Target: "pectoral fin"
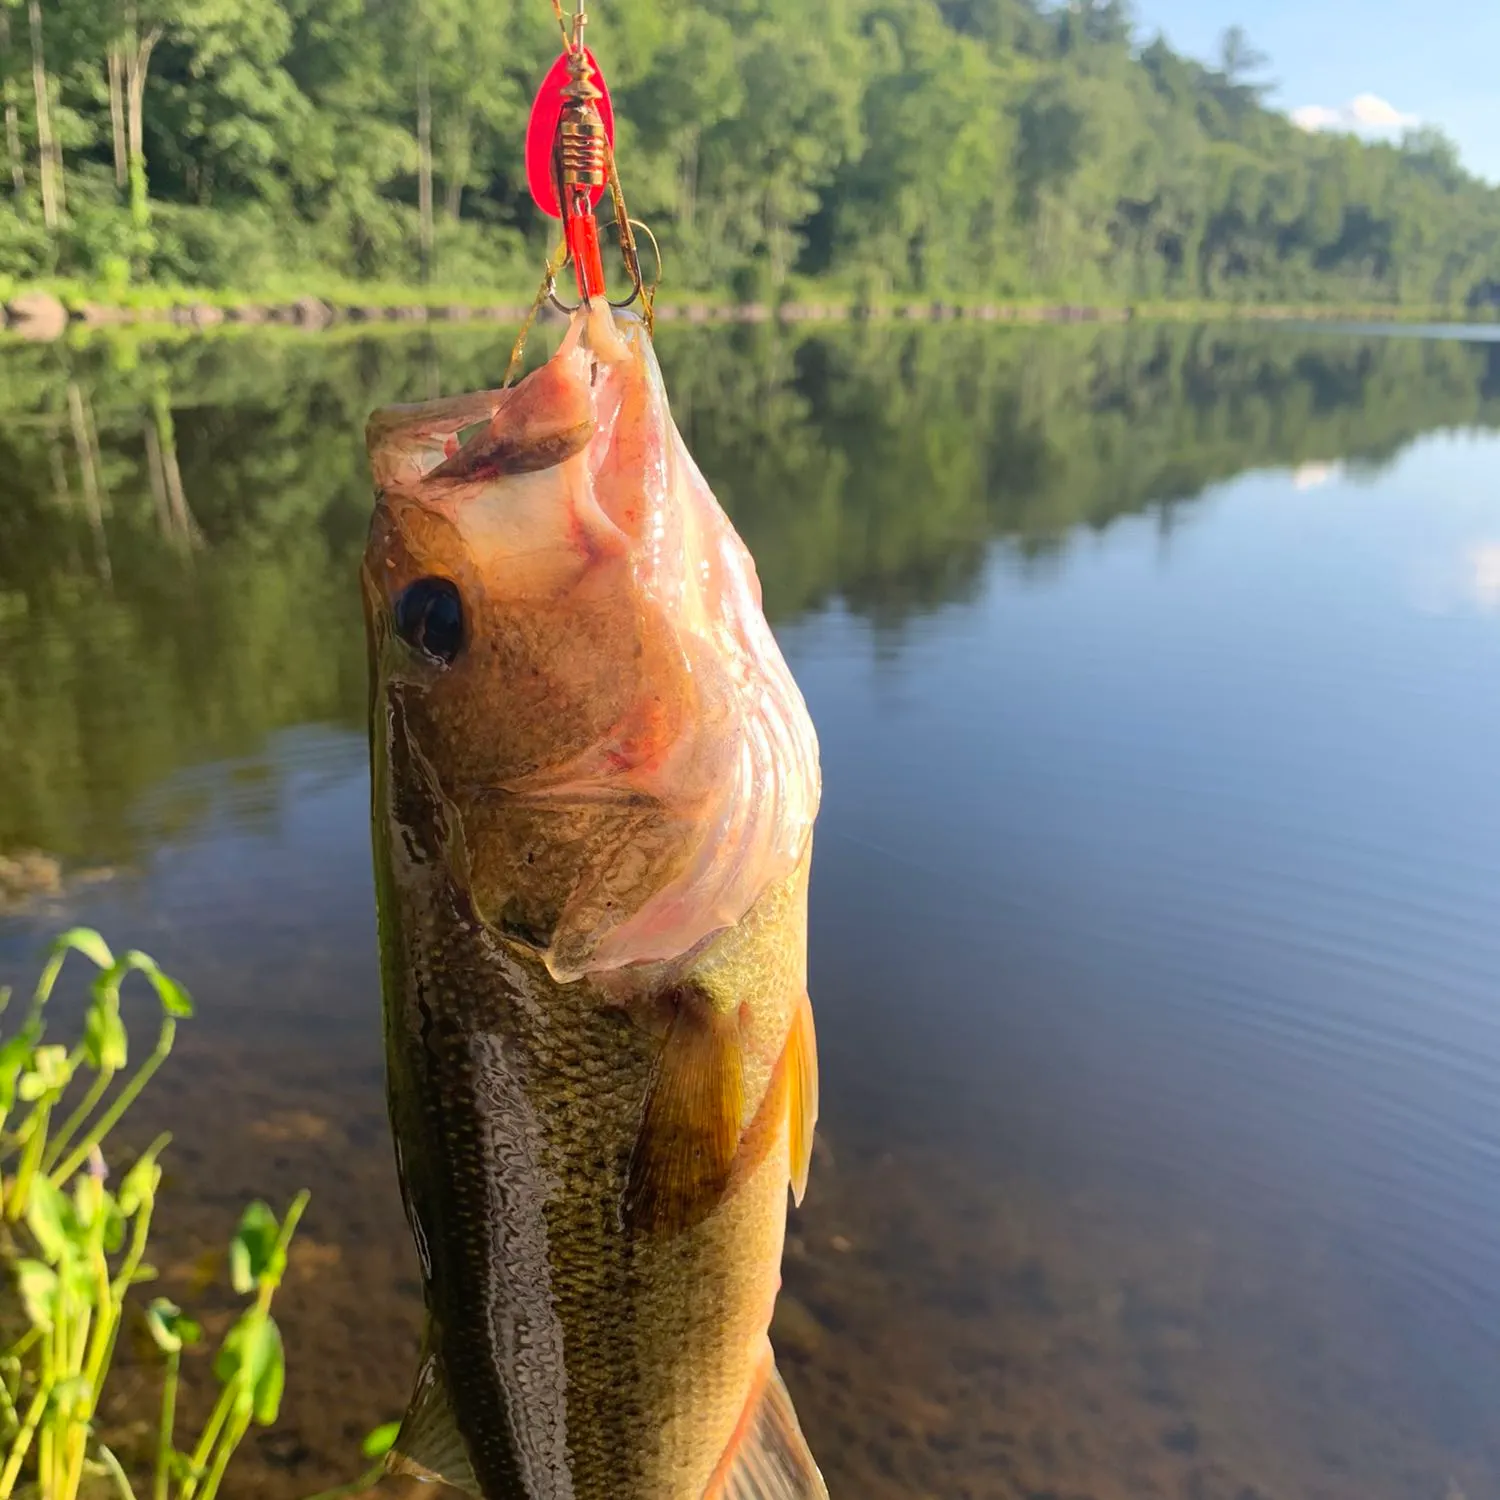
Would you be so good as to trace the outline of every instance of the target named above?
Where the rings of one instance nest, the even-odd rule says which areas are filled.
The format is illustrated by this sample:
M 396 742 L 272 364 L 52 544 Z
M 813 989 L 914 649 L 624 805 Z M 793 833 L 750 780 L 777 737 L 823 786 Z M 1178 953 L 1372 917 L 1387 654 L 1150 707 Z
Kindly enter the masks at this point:
M 809 998 L 804 994 L 797 1010 L 787 1044 L 786 1058 L 791 1174 L 791 1186 L 794 1202 L 800 1206 L 805 1193 L 810 1169 L 815 1127 L 819 1109 L 818 1067 L 813 1016 Z
M 729 1445 L 704 1494 L 704 1500 L 828 1500 L 828 1491 L 801 1430 L 789 1395 L 775 1367 L 771 1350 L 767 1347 L 764 1362 L 744 1412 Z
M 430 1482 L 439 1481 L 476 1497 L 482 1495 L 449 1401 L 440 1361 L 430 1338 L 424 1341 L 424 1352 L 416 1385 L 397 1438 L 385 1462 L 390 1473 Z
M 719 1014 L 696 990 L 689 987 L 676 997 L 676 1007 L 646 1098 L 640 1128 L 631 1158 L 623 1207 L 625 1222 L 631 1229 L 671 1235 L 700 1223 L 719 1203 L 729 1182 L 741 1134 L 744 1099 L 743 1072 L 736 1016 Z

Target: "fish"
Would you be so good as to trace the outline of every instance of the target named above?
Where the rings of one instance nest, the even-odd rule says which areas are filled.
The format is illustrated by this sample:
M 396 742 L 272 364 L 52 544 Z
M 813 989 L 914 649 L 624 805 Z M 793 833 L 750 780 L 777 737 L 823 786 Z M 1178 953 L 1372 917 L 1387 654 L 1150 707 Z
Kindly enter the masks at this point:
M 755 565 L 676 429 L 646 324 L 597 300 L 576 310 L 554 356 L 511 387 L 375 412 L 365 433 L 377 498 L 361 572 L 370 669 L 371 810 L 389 1112 L 400 1188 L 421 1271 L 427 1317 L 414 1393 L 388 1461 L 392 1472 L 447 1482 L 484 1500 L 805 1500 L 828 1495 L 769 1346 L 789 1205 L 805 1192 L 818 1109 L 816 1043 L 807 986 L 807 885 L 821 783 L 817 738 L 805 703 L 765 618 Z

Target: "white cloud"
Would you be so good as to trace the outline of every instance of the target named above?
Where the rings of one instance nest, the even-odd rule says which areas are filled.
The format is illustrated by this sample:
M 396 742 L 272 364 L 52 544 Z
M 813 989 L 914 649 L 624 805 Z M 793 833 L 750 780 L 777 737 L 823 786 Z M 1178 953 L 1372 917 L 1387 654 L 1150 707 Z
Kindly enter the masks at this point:
M 1471 549 L 1469 556 L 1473 596 L 1479 608 L 1486 613 L 1500 612 L 1500 544 L 1491 542 L 1477 545 Z
M 1290 117 L 1294 124 L 1307 132 L 1338 131 L 1365 134 L 1384 134 L 1420 124 L 1419 117 L 1398 110 L 1388 101 L 1373 93 L 1362 93 L 1336 109 L 1321 105 L 1306 105 L 1293 110 Z
M 1434 549 L 1415 562 L 1409 578 L 1409 602 L 1423 614 L 1450 618 L 1477 615 L 1500 617 L 1500 540 L 1483 539 L 1466 544 L 1458 554 Z
M 1340 477 L 1343 472 L 1343 465 L 1339 463 L 1326 463 L 1312 462 L 1301 465 L 1293 471 L 1292 480 L 1295 491 L 1306 491 L 1320 487 Z

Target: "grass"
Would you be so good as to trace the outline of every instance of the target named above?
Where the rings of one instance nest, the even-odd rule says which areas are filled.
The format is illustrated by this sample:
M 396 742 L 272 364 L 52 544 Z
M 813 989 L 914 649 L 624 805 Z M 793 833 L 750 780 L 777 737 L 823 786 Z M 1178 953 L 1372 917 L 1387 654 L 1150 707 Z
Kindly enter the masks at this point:
M 300 1192 L 280 1218 L 262 1201 L 247 1206 L 229 1247 L 230 1282 L 244 1305 L 220 1344 L 211 1369 L 219 1394 L 201 1430 L 187 1437 L 176 1430 L 182 1352 L 202 1339 L 198 1324 L 164 1296 L 139 1307 L 136 1300 L 155 1275 L 146 1258 L 168 1136 L 153 1141 L 111 1189 L 105 1153 L 111 1134 L 173 1049 L 177 1023 L 193 1014 L 188 993 L 141 952 L 115 956 L 97 932 L 74 928 L 51 944 L 36 987 L 15 1028 L 0 1032 L 0 1268 L 18 1292 L 19 1326 L 0 1328 L 0 1499 L 76 1500 L 80 1493 L 110 1493 L 124 1500 L 216 1500 L 232 1457 L 252 1424 L 266 1425 L 277 1419 L 286 1369 L 281 1334 L 270 1311 L 308 1195 Z M 98 1432 L 96 1419 L 127 1310 L 139 1311 L 160 1357 L 160 1399 L 152 1465 L 140 1489 Z M 68 956 L 77 954 L 95 967 L 80 1035 L 68 1045 L 47 1040 L 45 1012 Z M 155 994 L 159 1011 L 153 1048 L 132 1070 L 119 996 L 130 975 L 139 975 Z M 0 1021 L 7 1013 L 10 992 L 0 990 Z

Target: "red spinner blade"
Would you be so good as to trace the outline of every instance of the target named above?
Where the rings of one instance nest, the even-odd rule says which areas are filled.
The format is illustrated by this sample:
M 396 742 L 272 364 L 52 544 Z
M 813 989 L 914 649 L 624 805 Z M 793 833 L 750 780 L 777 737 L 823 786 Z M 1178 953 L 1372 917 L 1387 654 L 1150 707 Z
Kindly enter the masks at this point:
M 564 91 L 568 82 L 568 57 L 565 53 L 557 59 L 542 82 L 535 99 L 528 126 L 525 151 L 527 176 L 531 194 L 538 207 L 550 217 L 561 219 L 562 213 L 553 174 L 553 150 L 564 102 Z M 598 102 L 599 113 L 612 149 L 615 139 L 614 116 L 610 96 L 602 74 L 592 53 L 585 49 L 590 79 L 603 95 Z M 605 191 L 602 183 L 591 190 L 591 202 L 596 206 Z

